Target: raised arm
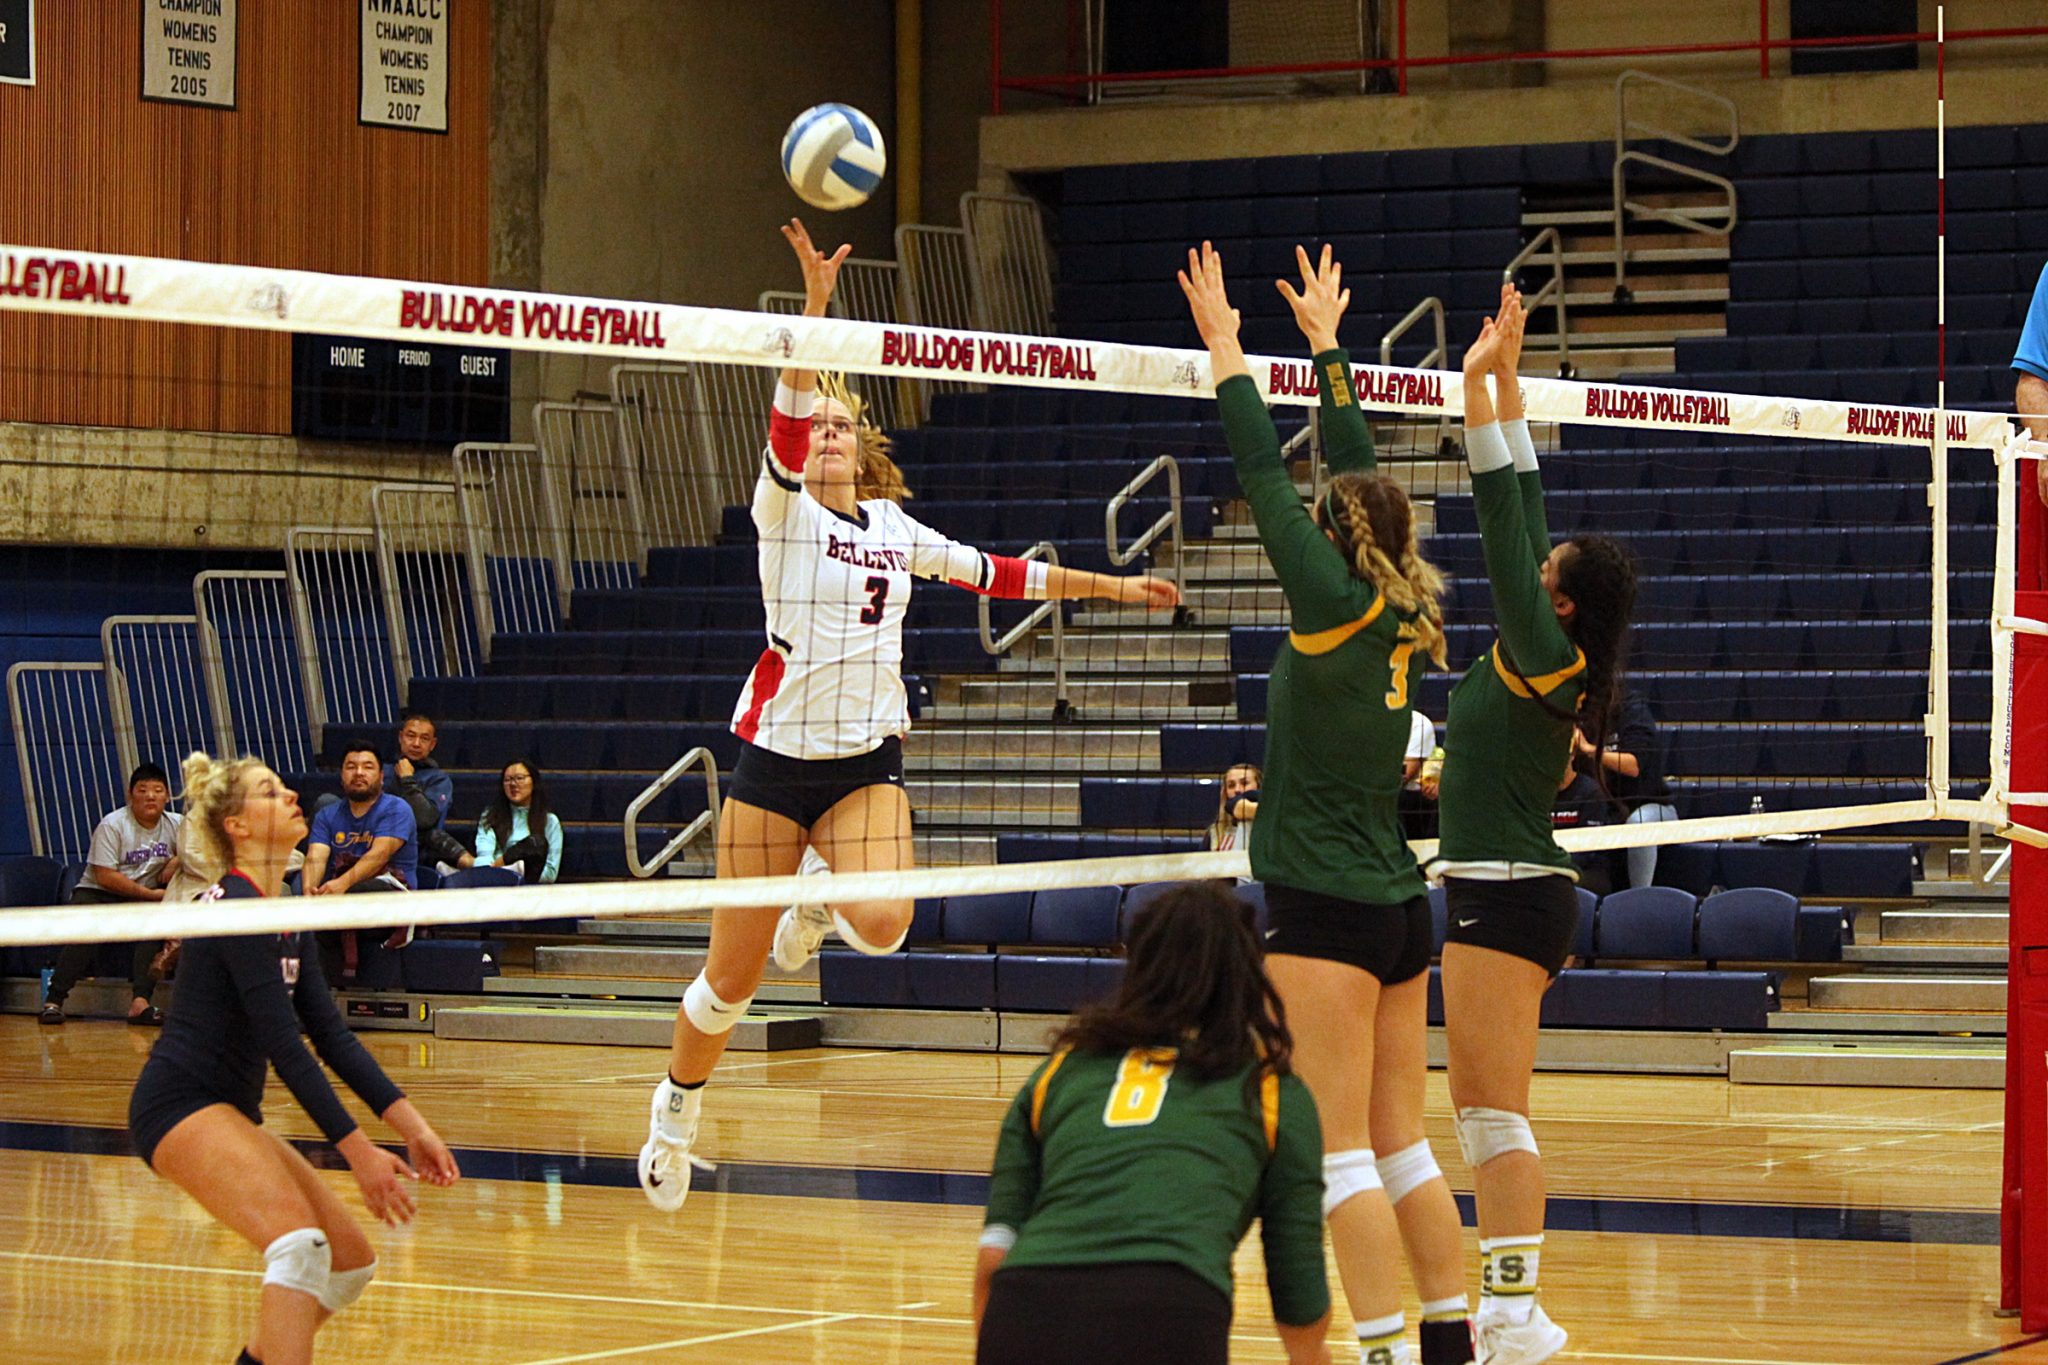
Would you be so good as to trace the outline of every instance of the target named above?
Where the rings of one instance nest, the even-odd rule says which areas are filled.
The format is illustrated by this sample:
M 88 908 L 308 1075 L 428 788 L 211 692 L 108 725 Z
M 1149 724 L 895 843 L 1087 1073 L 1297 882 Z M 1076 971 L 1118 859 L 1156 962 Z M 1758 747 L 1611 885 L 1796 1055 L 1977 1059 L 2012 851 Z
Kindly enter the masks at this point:
M 851 250 L 851 243 L 843 244 L 828 257 L 814 246 L 806 229 L 799 219 L 793 218 L 780 230 L 795 252 L 803 276 L 805 295 L 804 317 L 826 317 L 835 287 L 838 272 Z M 780 382 L 794 392 L 808 393 L 815 389 L 817 371 L 792 367 L 781 371 Z
M 1168 580 L 1142 575 L 1109 575 L 985 552 L 952 539 L 906 515 L 904 519 L 912 533 L 911 572 L 918 577 L 943 582 L 983 596 L 1033 600 L 1098 599 L 1142 605 L 1157 611 L 1178 605 L 1179 590 Z
M 1306 1086 L 1293 1076 L 1264 1081 L 1279 1088 L 1278 1121 L 1273 1133 L 1273 1148 L 1260 1183 L 1259 1204 L 1262 1244 L 1275 1326 L 1292 1365 L 1328 1361 L 1326 1340 L 1331 1304 L 1323 1252 L 1323 1214 L 1322 1143 L 1317 1113 Z
M 1238 338 L 1239 314 L 1229 303 L 1220 255 L 1205 241 L 1199 252 L 1190 250 L 1188 267 L 1177 276 L 1210 357 L 1218 404 L 1238 479 L 1268 557 L 1286 593 L 1297 629 L 1318 631 L 1356 619 L 1356 578 L 1302 503 L 1281 457 L 1277 432 L 1247 368 Z
M 768 450 L 753 494 L 751 513 L 758 532 L 767 533 L 780 526 L 800 498 L 810 445 L 810 429 L 815 400 L 816 370 L 792 367 L 781 370 L 770 413 Z M 801 221 L 793 218 L 781 230 L 796 256 L 803 275 L 806 299 L 803 317 L 824 317 L 829 309 L 838 271 L 851 250 L 846 243 L 828 257 L 815 247 Z
M 1352 294 L 1341 285 L 1342 266 L 1333 259 L 1332 249 L 1327 243 L 1313 266 L 1305 249 L 1297 245 L 1296 256 L 1303 283 L 1299 294 L 1286 279 L 1276 281 L 1309 345 L 1321 397 L 1322 438 L 1326 462 L 1332 473 L 1369 472 L 1376 468 L 1376 452 L 1370 427 L 1357 403 L 1348 353 L 1339 346 L 1338 329 Z
M 1518 437 L 1511 437 L 1487 388 L 1487 378 L 1519 359 L 1521 301 L 1511 286 L 1503 288 L 1501 314 L 1484 322 L 1480 336 L 1466 352 L 1463 369 L 1467 457 L 1486 564 L 1501 638 L 1515 665 L 1527 675 L 1550 672 L 1571 662 L 1576 653 L 1558 624 L 1554 608 L 1540 578 L 1539 563 L 1548 553 L 1547 532 L 1541 523 L 1540 483 L 1531 499 L 1527 485 L 1538 483 L 1532 447 L 1520 453 L 1529 465 L 1526 475 L 1517 475 L 1518 456 L 1510 440 L 1527 445 L 1526 423 L 1517 417 Z M 1501 404 L 1510 412 L 1521 413 L 1520 394 L 1512 378 L 1501 384 Z M 1530 525 L 1531 502 L 1538 524 Z

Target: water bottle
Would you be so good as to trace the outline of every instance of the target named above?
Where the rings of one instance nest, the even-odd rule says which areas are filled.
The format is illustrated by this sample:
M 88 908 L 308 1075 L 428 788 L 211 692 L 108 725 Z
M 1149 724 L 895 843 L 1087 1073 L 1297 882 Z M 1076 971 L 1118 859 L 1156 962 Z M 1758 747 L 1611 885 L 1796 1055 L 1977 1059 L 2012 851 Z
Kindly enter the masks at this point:
M 1766 814 L 1764 799 L 1760 794 L 1753 794 L 1749 810 L 1749 814 L 1754 817 Z

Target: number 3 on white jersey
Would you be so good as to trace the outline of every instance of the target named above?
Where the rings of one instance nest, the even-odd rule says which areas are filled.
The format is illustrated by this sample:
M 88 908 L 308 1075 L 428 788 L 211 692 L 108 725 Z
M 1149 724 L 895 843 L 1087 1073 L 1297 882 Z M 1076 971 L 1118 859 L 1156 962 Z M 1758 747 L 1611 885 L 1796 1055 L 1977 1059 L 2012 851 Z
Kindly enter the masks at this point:
M 1173 1053 L 1134 1049 L 1126 1053 L 1119 1066 L 1116 1081 L 1105 1107 L 1103 1121 L 1106 1127 L 1114 1128 L 1150 1125 L 1159 1117 L 1174 1064 Z

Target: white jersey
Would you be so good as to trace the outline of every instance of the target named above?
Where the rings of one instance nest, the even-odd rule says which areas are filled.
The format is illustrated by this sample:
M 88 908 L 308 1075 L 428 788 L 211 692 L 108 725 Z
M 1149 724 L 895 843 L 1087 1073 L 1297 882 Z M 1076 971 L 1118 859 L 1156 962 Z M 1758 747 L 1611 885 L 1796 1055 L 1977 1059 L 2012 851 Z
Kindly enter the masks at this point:
M 994 596 L 1044 595 L 1045 565 L 989 556 L 935 532 L 886 499 L 862 502 L 855 517 L 832 511 L 805 491 L 801 478 L 810 436 L 806 396 L 780 389 L 752 505 L 768 640 L 739 698 L 731 728 L 741 739 L 787 757 L 811 760 L 857 756 L 910 729 L 902 675 L 902 634 L 913 578 L 935 579 Z

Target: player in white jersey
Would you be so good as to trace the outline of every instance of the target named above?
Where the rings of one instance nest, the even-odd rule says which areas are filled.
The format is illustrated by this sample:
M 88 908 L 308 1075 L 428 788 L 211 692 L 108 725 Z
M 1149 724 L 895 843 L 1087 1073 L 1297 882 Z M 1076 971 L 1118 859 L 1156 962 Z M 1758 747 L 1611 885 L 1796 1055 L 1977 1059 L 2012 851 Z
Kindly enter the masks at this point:
M 913 866 L 911 811 L 902 780 L 901 737 L 910 726 L 901 674 L 902 630 L 914 577 L 939 580 L 985 595 L 1015 598 L 1099 598 L 1168 610 L 1180 601 L 1173 583 L 1144 576 L 1116 577 L 986 554 L 924 527 L 898 505 L 907 493 L 881 433 L 865 422 L 859 399 L 833 384 L 820 401 L 815 371 L 783 370 L 770 417 L 770 439 L 752 501 L 767 622 L 767 643 L 740 698 L 732 726 L 744 746 L 726 793 L 717 833 L 719 877 L 794 875 L 809 845 L 833 872 L 897 870 Z M 638 1159 L 641 1184 L 655 1207 L 673 1212 L 687 1197 L 702 1090 L 759 983 L 771 950 L 784 971 L 800 969 L 832 931 L 860 953 L 887 954 L 900 948 L 912 919 L 911 899 L 850 904 L 715 910 L 704 970 L 685 993 L 675 1024 L 669 1071 L 653 1096 L 650 1135 Z M 807 317 L 825 316 L 848 245 L 827 256 L 814 247 L 800 221 L 782 228 L 803 269 Z

